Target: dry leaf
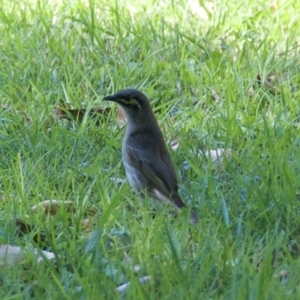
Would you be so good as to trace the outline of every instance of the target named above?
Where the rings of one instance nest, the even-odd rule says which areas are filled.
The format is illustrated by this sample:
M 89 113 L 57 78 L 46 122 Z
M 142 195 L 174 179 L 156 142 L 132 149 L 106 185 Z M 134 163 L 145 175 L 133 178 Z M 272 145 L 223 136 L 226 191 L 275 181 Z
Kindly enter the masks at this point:
M 20 263 L 23 261 L 24 255 L 22 250 L 21 247 L 4 244 L 5 245 L 0 245 L 0 265 L 15 265 Z
M 45 213 L 53 215 L 56 215 L 59 209 L 59 208 L 63 206 L 66 212 L 71 213 L 75 213 L 77 210 L 76 204 L 72 201 L 68 200 L 64 201 L 60 200 L 45 200 L 31 207 L 32 212 L 36 212 L 39 210 L 43 210 L 44 212 Z M 85 213 L 92 216 L 96 214 L 98 212 L 94 209 L 90 208 L 86 210 L 85 209 Z
M 253 86 L 251 86 L 248 90 L 249 97 L 252 97 L 250 98 L 254 97 L 255 93 Z
M 286 280 L 288 277 L 288 271 L 286 270 L 281 270 L 279 276 L 280 280 L 283 281 L 281 280 Z
M 138 265 L 134 265 L 133 267 L 132 265 L 133 263 L 133 260 L 125 251 L 123 254 L 123 261 L 126 265 L 132 266 L 133 273 L 138 273 L 141 269 L 142 268 Z
M 268 75 L 266 80 L 264 82 L 262 77 L 259 73 L 257 76 L 257 81 L 260 85 L 264 84 L 272 94 L 277 94 L 281 93 L 279 91 L 273 84 L 275 80 L 278 80 L 277 76 L 274 74 L 270 74 Z
M 21 246 L 17 246 L 6 244 L 2 245 L 0 245 L 0 265 L 15 265 L 24 262 L 25 256 L 28 253 L 33 253 L 34 256 L 37 260 L 37 262 L 42 262 L 45 258 L 49 260 L 53 260 L 55 257 L 54 253 L 48 251 L 44 251 L 33 248 L 33 251 L 26 250 L 20 247 Z
M 163 132 L 168 133 L 169 129 L 170 126 L 169 126 L 167 122 L 163 122 L 159 120 L 158 119 L 158 123 Z M 173 120 L 172 118 L 168 118 L 168 123 L 169 121 L 171 125 L 173 124 Z
M 111 110 L 112 109 L 111 107 L 101 108 L 93 108 L 88 110 L 86 109 L 72 109 L 60 107 L 61 108 L 58 108 L 54 109 L 53 114 L 54 117 L 58 117 L 62 119 L 70 120 L 74 119 L 78 122 L 81 123 L 83 120 L 86 113 L 88 113 L 88 116 L 92 118 L 97 126 L 101 125 L 102 121 L 102 119 L 98 117 L 101 116 L 107 116 Z M 126 122 L 126 116 L 124 111 L 122 107 L 118 106 L 117 107 L 117 121 L 120 126 L 125 124 Z
M 280 1 L 275 1 L 270 5 L 270 9 L 272 12 L 276 12 L 277 11 L 279 6 L 280 6 Z
M 126 115 L 124 109 L 120 106 L 118 104 L 117 109 L 117 121 L 120 126 L 124 125 L 125 123 L 126 125 Z
M 14 223 L 15 223 L 15 224 L 19 229 L 20 236 L 21 235 L 27 234 L 29 233 L 34 229 L 34 225 L 26 223 L 20 219 L 17 218 Z
M 189 0 L 188 3 L 189 9 L 192 14 L 198 16 L 200 19 L 207 20 L 209 19 L 209 14 L 213 14 L 215 11 L 215 4 L 212 2 L 207 1 L 202 6 L 198 0 Z
M 179 141 L 177 140 L 175 140 L 170 143 L 171 147 L 171 149 L 175 151 L 176 150 L 179 148 Z
M 209 88 L 209 90 L 211 94 L 211 95 L 216 102 L 219 102 L 220 98 L 219 94 L 216 92 L 217 91 L 212 88 Z
M 213 161 L 211 162 L 222 162 L 224 157 L 229 158 L 232 154 L 232 153 L 231 149 L 225 149 L 220 148 L 213 150 L 209 150 L 205 151 L 205 156 L 210 159 Z
M 17 219 L 11 221 L 12 226 L 16 226 L 18 230 L 17 231 L 18 236 L 23 236 L 30 233 L 36 229 L 36 226 L 32 224 L 27 223 L 22 220 L 17 218 Z M 39 245 L 43 244 L 46 240 L 46 236 L 44 232 L 41 232 L 37 231 L 33 236 L 32 238 L 35 243 Z
M 87 230 L 91 229 L 91 227 L 89 219 L 84 219 L 81 221 L 82 227 L 82 229 Z
M 62 107 L 58 108 L 55 108 L 53 112 L 53 116 L 69 120 L 75 119 L 76 121 L 81 123 L 83 120 L 86 113 L 88 113 L 88 116 L 95 120 L 97 126 L 99 126 L 102 122 L 101 118 L 99 118 L 99 115 L 107 116 L 111 110 L 111 108 L 110 107 L 102 108 L 92 108 L 88 110 L 89 109 L 70 109 Z
M 74 213 L 76 212 L 76 208 L 74 202 L 70 201 L 52 200 L 45 200 L 36 205 L 32 206 L 31 209 L 34 213 L 35 212 L 40 209 L 43 210 L 44 210 L 45 213 L 53 215 L 56 215 L 60 207 L 63 206 L 67 212 Z
M 122 293 L 126 292 L 130 285 L 130 282 L 122 284 L 118 288 L 117 286 L 117 291 L 121 293 Z M 150 282 L 151 276 L 145 276 L 140 278 L 139 277 L 139 282 L 142 284 L 144 284 L 148 282 L 149 280 Z
M 252 263 L 258 272 L 259 271 L 261 270 L 261 264 L 263 260 L 263 252 L 264 252 L 263 248 L 259 247 L 260 248 L 255 249 L 255 251 L 252 258 Z
M 110 177 L 110 180 L 113 182 L 117 184 L 122 184 L 126 182 L 126 180 L 122 178 L 116 177 Z

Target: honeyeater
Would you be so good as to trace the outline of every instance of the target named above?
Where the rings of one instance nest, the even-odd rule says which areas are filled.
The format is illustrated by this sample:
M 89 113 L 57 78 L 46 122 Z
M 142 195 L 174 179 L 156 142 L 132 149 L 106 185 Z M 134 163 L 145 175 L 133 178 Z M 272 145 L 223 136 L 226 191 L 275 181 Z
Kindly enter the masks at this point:
M 134 191 L 138 193 L 147 194 L 151 197 L 171 204 L 180 209 L 186 206 L 179 195 L 178 190 L 177 176 L 168 151 L 161 131 L 148 99 L 142 92 L 134 89 L 124 89 L 112 95 L 106 96 L 103 100 L 116 102 L 124 109 L 127 119 L 127 126 L 122 148 L 122 158 L 128 180 Z M 191 223 L 198 223 L 198 216 L 191 210 L 190 215 Z

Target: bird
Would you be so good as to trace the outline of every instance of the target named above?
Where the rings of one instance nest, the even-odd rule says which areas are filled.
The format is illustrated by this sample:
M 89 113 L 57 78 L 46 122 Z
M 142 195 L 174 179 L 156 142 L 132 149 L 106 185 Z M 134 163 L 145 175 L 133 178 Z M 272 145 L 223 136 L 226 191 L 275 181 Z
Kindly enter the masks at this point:
M 160 200 L 171 204 L 179 209 L 186 207 L 178 192 L 178 185 L 176 173 L 162 133 L 147 96 L 139 90 L 128 88 L 120 91 L 112 95 L 109 95 L 103 98 L 104 101 L 111 101 L 116 103 L 124 109 L 127 121 L 127 125 L 122 147 L 122 159 L 128 181 L 135 192 L 143 195 L 147 195 L 157 200 Z M 194 211 L 190 211 L 190 222 L 196 225 L 199 221 L 197 214 Z

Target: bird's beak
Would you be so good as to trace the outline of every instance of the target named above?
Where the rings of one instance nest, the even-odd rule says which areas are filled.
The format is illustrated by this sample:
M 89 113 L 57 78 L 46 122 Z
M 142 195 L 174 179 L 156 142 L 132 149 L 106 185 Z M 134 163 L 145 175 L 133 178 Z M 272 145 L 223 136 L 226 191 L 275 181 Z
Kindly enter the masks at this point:
M 119 98 L 114 95 L 110 95 L 105 97 L 102 99 L 105 101 L 110 101 L 119 102 Z

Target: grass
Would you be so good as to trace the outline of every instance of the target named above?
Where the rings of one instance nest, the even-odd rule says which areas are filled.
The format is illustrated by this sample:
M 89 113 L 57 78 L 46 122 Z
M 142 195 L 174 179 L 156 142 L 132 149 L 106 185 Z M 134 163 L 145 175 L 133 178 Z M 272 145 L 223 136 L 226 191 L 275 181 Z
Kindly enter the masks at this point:
M 299 18 L 300 4 L 294 0 L 268 2 L 259 0 L 206 2 L 206 11 L 200 10 L 197 1 L 71 1 L 2 1 L 0 12 L 0 99 L 2 108 L 0 112 L 0 244 L 20 245 L 27 252 L 24 262 L 0 268 L 0 299 L 284 299 L 298 299 L 300 294 L 298 271 L 300 267 L 299 170 L 299 97 L 300 93 L 299 60 Z M 140 202 L 127 183 L 119 184 L 110 178 L 125 178 L 120 151 L 124 128 L 118 127 L 113 109 L 108 116 L 99 116 L 102 122 L 99 127 L 88 116 L 81 122 L 65 121 L 53 116 L 55 109 L 62 106 L 81 108 L 106 107 L 101 98 L 125 87 L 139 88 L 148 95 L 158 118 L 170 126 L 165 131 L 166 140 L 178 139 L 181 147 L 171 153 L 178 173 L 181 196 L 201 217 L 200 226 L 190 226 L 186 211 L 173 217 L 166 206 L 148 201 Z M 41 212 L 33 213 L 30 207 L 47 199 L 72 200 L 77 211 L 70 213 L 67 206 L 62 205 L 54 216 Z M 201 152 L 204 144 L 207 149 L 231 149 L 231 155 L 218 164 L 214 163 Z M 33 247 L 53 252 L 57 260 L 38 263 L 33 257 Z M 17 218 L 35 225 L 33 230 L 20 237 L 15 223 Z M 257 82 L 258 74 L 265 82 L 270 74 L 276 74 L 278 79 L 271 82 L 271 88 Z M 132 284 L 124 294 L 117 293 L 116 288 L 127 281 Z M 151 281 L 142 286 L 137 279 L 143 276 L 151 276 Z M 39 234 L 45 236 L 42 243 L 33 238 Z M 136 264 L 140 267 L 137 275 L 134 270 Z

